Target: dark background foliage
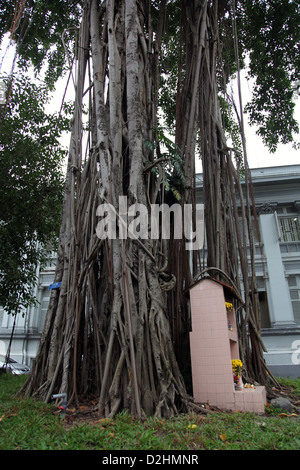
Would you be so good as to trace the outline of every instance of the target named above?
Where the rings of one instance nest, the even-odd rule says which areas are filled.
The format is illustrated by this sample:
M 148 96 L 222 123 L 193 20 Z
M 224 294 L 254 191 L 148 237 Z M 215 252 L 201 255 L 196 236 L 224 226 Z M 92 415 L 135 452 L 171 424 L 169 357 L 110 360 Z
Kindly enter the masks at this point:
M 11 77 L 6 82 L 9 95 L 6 104 L 1 106 L 0 123 L 0 251 L 0 305 L 10 311 L 17 311 L 21 305 L 26 306 L 32 301 L 32 287 L 35 281 L 36 264 L 44 259 L 45 247 L 49 244 L 54 243 L 57 237 L 61 220 L 61 212 L 64 181 L 62 167 L 66 154 L 60 144 L 59 137 L 68 124 L 67 120 L 61 116 L 47 114 L 44 110 L 49 94 L 44 86 L 31 83 L 29 79 L 24 76 L 11 81 Z

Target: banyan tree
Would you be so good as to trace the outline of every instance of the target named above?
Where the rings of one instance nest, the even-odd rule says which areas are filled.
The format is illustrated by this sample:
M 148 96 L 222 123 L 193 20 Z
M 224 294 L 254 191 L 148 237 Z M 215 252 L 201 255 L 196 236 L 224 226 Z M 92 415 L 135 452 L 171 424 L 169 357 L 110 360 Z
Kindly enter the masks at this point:
M 113 416 L 123 408 L 140 417 L 146 415 L 169 416 L 195 407 L 189 385 L 189 345 L 190 315 L 186 292 L 200 275 L 212 276 L 231 285 L 236 290 L 240 351 L 247 380 L 267 384 L 272 380 L 264 363 L 254 265 L 254 234 L 256 218 L 243 124 L 243 107 L 241 92 L 233 102 L 227 89 L 230 78 L 236 72 L 238 86 L 247 46 L 253 65 L 258 59 L 252 47 L 256 40 L 261 46 L 271 30 L 276 41 L 277 15 L 269 29 L 258 25 L 259 19 L 276 10 L 274 2 L 186 0 L 175 1 L 123 0 L 84 0 L 82 4 L 82 17 L 76 36 L 74 63 L 76 67 L 75 97 L 55 277 L 54 282 L 60 285 L 59 289 L 53 289 L 34 367 L 22 390 L 22 394 L 49 401 L 54 393 L 67 393 L 69 403 L 78 404 L 81 396 L 92 394 L 98 398 L 98 410 L 101 415 Z M 164 237 L 164 221 L 160 220 L 155 236 L 151 236 L 149 223 L 143 216 L 144 208 L 149 215 L 154 204 L 183 207 L 190 205 L 196 218 L 195 155 L 202 159 L 205 232 L 204 250 L 186 250 L 186 236 L 175 236 L 176 224 L 171 216 L 170 237 Z M 111 216 L 105 220 L 114 230 L 114 236 L 108 236 L 101 226 L 109 208 Z M 259 110 L 257 102 L 252 108 L 253 121 Z M 138 236 L 146 226 L 147 236 Z M 261 55 L 261 65 L 267 59 Z M 130 207 L 135 207 L 134 219 Z

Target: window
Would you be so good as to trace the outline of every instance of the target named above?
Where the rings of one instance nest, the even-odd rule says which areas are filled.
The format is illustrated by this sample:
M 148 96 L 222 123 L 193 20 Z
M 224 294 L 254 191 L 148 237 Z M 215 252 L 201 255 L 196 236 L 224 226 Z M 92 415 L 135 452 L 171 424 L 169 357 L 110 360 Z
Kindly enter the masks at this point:
M 295 275 L 293 276 L 289 276 L 288 278 L 288 282 L 291 300 L 294 317 L 295 323 L 300 326 L 300 276 Z
M 261 328 L 271 328 L 269 309 L 267 295 L 266 291 L 261 289 L 261 287 L 265 284 L 263 279 L 257 279 L 258 292 L 258 296 L 259 308 L 260 312 Z M 251 294 L 250 293 L 252 299 L 252 292 Z
M 42 332 L 47 312 L 50 299 L 50 291 L 45 286 L 42 290 L 42 293 L 39 308 L 38 310 L 37 325 L 35 325 L 38 331 L 38 332 Z
M 261 323 L 261 328 L 269 328 L 271 327 L 270 320 L 268 303 L 267 299 L 267 295 L 265 291 L 261 291 L 258 293 L 260 309 Z
M 300 226 L 299 219 L 297 215 L 290 217 L 285 216 L 285 217 L 278 217 L 281 235 L 281 241 L 284 242 L 296 242 L 300 241 Z

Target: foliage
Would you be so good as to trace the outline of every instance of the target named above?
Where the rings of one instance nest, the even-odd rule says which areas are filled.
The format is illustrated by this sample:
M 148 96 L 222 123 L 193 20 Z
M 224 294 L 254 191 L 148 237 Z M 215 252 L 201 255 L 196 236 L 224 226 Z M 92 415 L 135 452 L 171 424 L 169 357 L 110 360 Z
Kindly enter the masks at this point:
M 219 35 L 222 46 L 221 54 L 216 65 L 219 92 L 224 93 L 230 79 L 235 76 L 238 68 L 247 70 L 249 78 L 254 79 L 254 88 L 251 100 L 245 107 L 251 124 L 258 127 L 258 134 L 270 152 L 274 152 L 278 144 L 294 142 L 299 131 L 299 126 L 294 116 L 295 101 L 293 95 L 293 87 L 300 77 L 300 60 L 299 1 L 283 0 L 275 2 L 271 1 L 262 1 L 245 0 L 230 2 L 219 2 Z M 166 39 L 161 51 L 162 68 L 160 98 L 160 105 L 165 115 L 167 125 L 173 130 L 176 105 L 177 83 L 181 84 L 185 67 L 185 51 L 181 49 L 181 39 L 179 25 L 178 2 L 170 2 L 174 12 L 168 11 L 168 27 L 166 33 Z M 231 101 L 222 99 L 221 110 L 226 129 L 237 146 L 237 152 L 241 154 L 241 146 L 237 133 L 238 129 L 237 125 L 232 118 Z M 233 7 L 236 3 L 236 25 L 238 37 L 238 50 L 235 51 L 233 28 L 234 15 Z M 240 61 L 237 65 L 237 55 Z M 177 71 L 180 65 L 182 70 Z M 180 56 L 181 64 L 178 63 Z
M 66 153 L 62 148 L 59 139 L 62 131 L 67 129 L 67 120 L 59 115 L 46 114 L 44 108 L 48 99 L 48 94 L 45 86 L 31 83 L 29 79 L 24 76 L 12 81 L 7 80 L 8 92 L 7 104 L 2 106 L 0 119 L 0 166 L 0 196 L 1 200 L 0 219 L 0 304 L 8 311 L 17 312 L 21 306 L 25 307 L 32 302 L 32 287 L 35 281 L 36 264 L 44 259 L 46 243 L 54 242 L 58 235 L 62 202 L 63 185 L 62 166 Z
M 12 39 L 16 42 L 18 55 L 18 66 L 25 70 L 32 65 L 39 74 L 44 64 L 46 67 L 46 82 L 52 89 L 55 82 L 69 66 L 68 58 L 75 54 L 76 46 L 75 41 L 81 15 L 82 5 L 82 1 L 71 0 L 56 0 L 52 1 L 48 0 L 32 0 L 22 7 L 20 1 L 18 6 L 15 1 L 9 0 L 1 1 L 0 10 L 0 44 L 5 33 L 10 32 Z
M 241 47 L 245 54 L 249 53 L 249 76 L 255 80 L 252 100 L 247 104 L 246 108 L 250 116 L 250 123 L 259 126 L 258 133 L 271 152 L 275 151 L 278 143 L 294 142 L 295 134 L 299 133 L 299 127 L 294 117 L 293 84 L 300 79 L 300 37 L 299 22 L 300 6 L 299 1 L 284 0 L 278 1 L 259 1 L 247 0 L 239 3 L 238 20 L 240 24 L 240 33 Z
M 224 90 L 229 79 L 237 72 L 237 66 L 232 32 L 233 6 L 235 4 L 239 47 L 240 68 L 248 67 L 249 75 L 255 82 L 252 99 L 246 106 L 251 125 L 258 125 L 258 133 L 270 151 L 275 151 L 278 143 L 286 143 L 294 141 L 299 128 L 294 116 L 293 84 L 300 79 L 300 34 L 298 24 L 299 12 L 299 1 L 281 0 L 276 2 L 270 1 L 238 0 L 234 2 L 223 1 L 219 3 L 219 34 L 222 45 L 222 57 L 217 65 L 217 73 L 220 90 Z M 0 43 L 5 33 L 9 31 L 18 46 L 18 66 L 25 68 L 33 64 L 37 73 L 41 72 L 42 65 L 47 65 L 46 81 L 53 89 L 56 79 L 70 66 L 69 62 L 76 53 L 76 39 L 84 1 L 44 0 L 32 0 L 19 12 L 13 0 L 4 0 L 0 7 Z M 164 38 L 159 53 L 161 71 L 159 87 L 159 101 L 169 128 L 174 130 L 174 119 L 176 112 L 176 94 L 183 80 L 186 67 L 186 52 L 182 46 L 183 37 L 181 31 L 180 1 L 174 0 L 166 3 Z M 154 26 L 156 25 L 160 2 L 151 2 Z
M 166 128 L 159 126 L 155 131 L 158 140 L 153 142 L 145 141 L 145 144 L 150 150 L 155 151 L 155 155 L 157 160 L 164 169 L 164 173 L 162 179 L 162 183 L 166 192 L 172 192 L 175 199 L 179 201 L 181 198 L 181 194 L 185 181 L 184 168 L 184 163 L 181 156 L 181 150 L 167 135 L 168 131 Z M 149 166 L 155 174 L 157 171 L 157 167 L 154 163 L 148 162 Z
M 166 19 L 167 17 L 166 28 L 160 52 L 160 62 L 161 72 L 159 80 L 159 105 L 164 114 L 166 124 L 173 133 L 175 129 L 175 122 L 177 98 L 178 88 L 182 79 L 184 62 L 183 51 L 180 28 L 180 2 L 177 1 L 167 2 Z
M 17 399 L 15 395 L 25 377 L 2 374 L 0 378 L 0 450 L 7 450 L 142 450 L 146 451 L 157 450 L 188 450 L 192 451 L 205 450 L 299 450 L 299 417 L 283 418 L 278 414 L 257 415 L 253 413 L 230 413 L 214 412 L 208 415 L 189 413 L 169 419 L 149 418 L 143 421 L 135 419 L 127 413 L 122 412 L 113 419 L 86 419 L 72 423 L 67 417 L 64 421 L 54 414 L 56 409 L 54 405 L 41 403 L 32 399 Z M 299 383 L 295 385 L 299 391 Z
M 228 137 L 229 141 L 231 140 L 235 153 L 236 160 L 237 160 L 241 163 L 243 160 L 243 152 L 242 148 L 241 135 L 239 126 L 234 117 L 233 111 L 233 107 L 229 100 L 220 95 L 219 100 L 220 108 L 222 113 L 222 117 L 224 129 Z

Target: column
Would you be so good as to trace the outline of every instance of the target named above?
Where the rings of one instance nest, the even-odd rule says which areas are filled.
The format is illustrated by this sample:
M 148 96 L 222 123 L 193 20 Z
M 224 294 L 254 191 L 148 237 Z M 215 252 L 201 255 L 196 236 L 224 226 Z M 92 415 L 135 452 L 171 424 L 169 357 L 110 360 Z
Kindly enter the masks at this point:
M 264 252 L 266 259 L 268 276 L 266 284 L 268 297 L 270 316 L 272 327 L 278 328 L 283 327 L 296 327 L 294 319 L 288 286 L 286 278 L 280 250 L 279 241 L 280 233 L 276 215 L 273 211 L 271 205 L 266 205 L 260 212 L 259 219 L 261 236 Z

